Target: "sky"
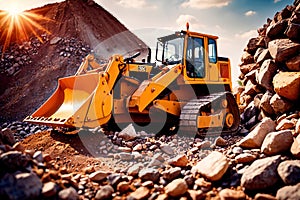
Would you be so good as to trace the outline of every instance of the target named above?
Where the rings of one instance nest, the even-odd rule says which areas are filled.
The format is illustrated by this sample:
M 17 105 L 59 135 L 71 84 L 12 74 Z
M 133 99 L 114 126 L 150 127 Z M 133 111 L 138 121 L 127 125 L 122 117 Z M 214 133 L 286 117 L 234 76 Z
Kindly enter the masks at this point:
M 191 31 L 206 33 L 219 36 L 218 43 L 218 48 L 219 56 L 230 57 L 232 68 L 232 75 L 234 80 L 238 78 L 239 73 L 238 66 L 243 50 L 246 46 L 250 38 L 258 36 L 257 29 L 263 26 L 269 18 L 273 19 L 275 13 L 280 11 L 287 5 L 292 5 L 295 0 L 94 0 L 119 20 L 123 24 L 152 48 L 155 46 L 156 38 L 171 33 L 175 31 L 184 30 L 186 22 L 189 22 Z M 43 6 L 43 5 L 56 2 L 60 2 L 63 0 L 0 0 L 0 10 L 9 10 L 20 11 Z

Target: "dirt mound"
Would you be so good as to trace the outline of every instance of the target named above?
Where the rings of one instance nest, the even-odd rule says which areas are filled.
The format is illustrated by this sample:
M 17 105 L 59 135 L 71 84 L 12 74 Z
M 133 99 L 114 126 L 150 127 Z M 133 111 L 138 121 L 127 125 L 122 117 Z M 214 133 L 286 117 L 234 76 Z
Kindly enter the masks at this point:
M 2 58 L 0 61 L 0 74 L 1 78 L 0 97 L 0 122 L 16 120 L 21 120 L 26 116 L 30 114 L 46 100 L 53 92 L 57 84 L 57 79 L 74 74 L 85 56 L 93 50 L 97 54 L 99 59 L 108 59 L 110 55 L 116 53 L 125 55 L 132 54 L 138 51 L 142 52 L 143 59 L 148 51 L 146 44 L 138 38 L 114 17 L 100 6 L 92 1 L 76 0 L 68 0 L 60 3 L 49 4 L 43 7 L 34 9 L 27 11 L 24 15 L 19 17 L 24 26 L 18 36 L 14 30 L 12 33 L 10 44 L 4 51 L 6 35 L 8 33 L 2 29 L 6 26 L 1 26 L 0 31 L 2 34 L 0 43 Z M 0 11 L 0 21 L 5 22 L 6 17 L 5 13 Z M 19 37 L 21 33 L 28 37 Z

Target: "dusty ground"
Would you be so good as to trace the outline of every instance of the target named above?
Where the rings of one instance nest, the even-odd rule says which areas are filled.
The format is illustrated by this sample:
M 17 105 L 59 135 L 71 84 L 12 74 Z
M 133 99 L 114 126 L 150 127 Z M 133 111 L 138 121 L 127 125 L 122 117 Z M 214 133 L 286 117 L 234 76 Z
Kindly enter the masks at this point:
M 99 155 L 99 157 L 95 157 L 92 152 L 94 152 L 98 146 L 100 140 L 106 136 L 97 135 L 86 132 L 86 135 L 78 134 L 65 134 L 60 132 L 50 131 L 45 131 L 30 136 L 23 140 L 22 143 L 26 149 L 30 150 L 41 151 L 44 153 L 49 154 L 54 161 L 55 159 L 57 166 L 66 166 L 68 171 L 80 171 L 86 167 L 93 166 L 97 169 L 108 170 L 112 170 L 113 158 L 110 158 L 106 155 Z M 88 139 L 91 145 L 87 148 L 83 143 L 84 138 Z

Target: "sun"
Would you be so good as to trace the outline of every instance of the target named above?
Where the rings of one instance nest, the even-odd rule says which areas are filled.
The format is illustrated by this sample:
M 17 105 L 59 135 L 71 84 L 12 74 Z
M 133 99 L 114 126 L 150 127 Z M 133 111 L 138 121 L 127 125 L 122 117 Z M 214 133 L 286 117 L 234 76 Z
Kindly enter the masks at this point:
M 16 17 L 21 14 L 23 13 L 21 12 L 25 11 L 19 7 L 15 5 L 11 5 L 5 9 L 8 13 L 10 16 Z
M 34 12 L 25 11 L 21 8 L 13 5 L 9 5 L 5 10 L 0 11 L 0 48 L 2 45 L 2 58 L 5 51 L 9 46 L 12 41 L 28 41 L 29 37 L 33 35 L 37 37 L 42 43 L 43 41 L 39 35 L 37 31 L 41 31 L 46 33 L 51 34 L 47 29 L 42 26 L 39 22 L 44 21 L 53 21 L 53 20 L 38 14 Z

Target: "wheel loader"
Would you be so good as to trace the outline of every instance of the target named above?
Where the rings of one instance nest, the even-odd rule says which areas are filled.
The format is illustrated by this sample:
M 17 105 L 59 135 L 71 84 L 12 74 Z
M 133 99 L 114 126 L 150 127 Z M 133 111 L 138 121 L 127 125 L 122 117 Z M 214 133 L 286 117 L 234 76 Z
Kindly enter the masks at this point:
M 23 121 L 57 127 L 80 128 L 84 127 L 88 128 L 103 127 L 109 130 L 119 130 L 130 124 L 153 133 L 166 133 L 170 131 L 177 131 L 194 134 L 235 133 L 239 127 L 240 119 L 237 101 L 232 92 L 230 59 L 217 56 L 217 36 L 193 32 L 188 29 L 173 34 L 158 38 L 156 49 L 156 63 L 151 63 L 151 52 L 147 60 L 139 61 L 134 60 L 139 56 L 139 52 L 131 56 L 125 57 L 121 55 L 112 55 L 107 64 L 99 64 L 92 53 L 87 55 L 75 75 L 59 79 L 57 88 L 53 95 L 31 115 L 26 117 Z

